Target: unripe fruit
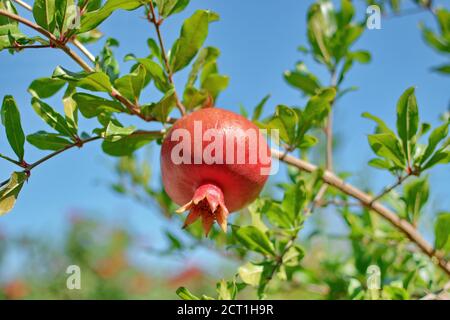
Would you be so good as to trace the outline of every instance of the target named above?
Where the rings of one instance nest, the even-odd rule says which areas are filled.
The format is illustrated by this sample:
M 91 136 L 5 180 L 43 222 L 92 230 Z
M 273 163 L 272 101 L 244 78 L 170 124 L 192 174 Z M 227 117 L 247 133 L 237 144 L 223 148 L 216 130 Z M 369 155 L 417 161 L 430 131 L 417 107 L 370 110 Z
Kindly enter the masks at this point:
M 230 213 L 241 209 L 253 201 L 259 194 L 267 179 L 271 164 L 270 151 L 265 139 L 256 125 L 242 116 L 226 110 L 215 108 L 206 108 L 194 112 L 183 117 L 176 122 L 168 133 L 162 145 L 161 154 L 161 169 L 164 188 L 171 199 L 177 204 L 183 206 L 176 212 L 190 211 L 186 219 L 185 227 L 201 217 L 205 233 L 208 234 L 215 220 L 225 232 L 227 228 L 227 218 Z

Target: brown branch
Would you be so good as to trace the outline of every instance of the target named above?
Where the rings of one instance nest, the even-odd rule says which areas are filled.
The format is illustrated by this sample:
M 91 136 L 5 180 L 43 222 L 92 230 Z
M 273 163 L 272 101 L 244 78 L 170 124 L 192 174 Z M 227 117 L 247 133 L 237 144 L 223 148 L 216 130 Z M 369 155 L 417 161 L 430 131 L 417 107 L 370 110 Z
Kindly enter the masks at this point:
M 80 57 L 77 53 L 72 50 L 63 42 L 58 39 L 51 33 L 44 29 L 38 25 L 24 18 L 13 13 L 9 12 L 5 10 L 0 10 L 0 15 L 4 16 L 19 22 L 33 29 L 48 38 L 51 44 L 65 52 L 70 58 L 83 68 L 83 70 L 89 73 L 95 72 L 96 71 Z M 110 93 L 111 97 L 112 97 L 120 102 L 133 114 L 148 122 L 158 120 L 151 116 L 145 116 L 140 112 L 140 108 L 131 102 L 117 91 L 114 87 Z
M 323 175 L 322 178 L 325 183 L 358 200 L 363 205 L 377 213 L 387 220 L 396 228 L 405 235 L 420 248 L 422 252 L 429 256 L 433 262 L 437 263 L 442 270 L 448 275 L 450 275 L 450 262 L 447 261 L 442 253 L 435 250 L 423 237 L 411 223 L 401 218 L 391 210 L 384 206 L 378 201 L 373 201 L 373 197 L 350 184 L 347 183 L 330 171 L 326 170 Z M 310 173 L 316 171 L 318 167 L 308 162 L 289 155 L 284 155 L 284 157 L 282 152 L 272 149 L 272 156 L 288 164 Z
M 12 49 L 16 50 L 31 49 L 49 48 L 51 46 L 49 45 L 42 45 L 44 44 L 38 45 L 22 45 L 16 44 L 16 45 L 4 47 L 4 49 Z
M 154 6 L 153 1 L 149 1 L 149 9 L 147 15 L 147 19 L 154 25 L 161 51 L 162 58 L 164 62 L 164 66 L 170 83 L 175 87 L 173 79 L 173 75 L 166 52 L 162 35 L 160 27 L 163 21 L 161 18 L 157 19 Z M 186 115 L 186 110 L 180 100 L 176 91 L 175 90 L 174 95 L 176 105 L 182 115 Z

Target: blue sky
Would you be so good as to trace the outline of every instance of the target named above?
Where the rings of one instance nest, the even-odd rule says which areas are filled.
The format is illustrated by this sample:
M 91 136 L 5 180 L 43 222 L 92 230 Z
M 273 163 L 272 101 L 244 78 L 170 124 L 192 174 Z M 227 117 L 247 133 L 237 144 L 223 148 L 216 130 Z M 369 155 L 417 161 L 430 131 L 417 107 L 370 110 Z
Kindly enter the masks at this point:
M 373 131 L 373 123 L 360 117 L 362 112 L 368 111 L 384 119 L 391 127 L 395 127 L 395 107 L 397 99 L 407 87 L 416 86 L 421 119 L 434 125 L 438 124 L 438 117 L 449 105 L 449 78 L 430 72 L 430 68 L 445 61 L 423 42 L 418 26 L 419 20 L 435 27 L 434 20 L 428 12 L 408 16 L 382 19 L 382 30 L 366 31 L 354 48 L 371 50 L 372 64 L 358 65 L 350 72 L 344 86 L 358 85 L 359 90 L 349 94 L 336 105 L 335 131 L 341 142 L 341 148 L 336 160 L 338 169 L 355 173 L 354 182 L 374 186 L 377 191 L 392 181 L 392 177 L 365 165 L 372 155 L 365 136 Z M 302 106 L 306 102 L 297 91 L 289 87 L 283 80 L 282 73 L 304 57 L 295 49 L 301 44 L 306 44 L 306 9 L 314 1 L 286 0 L 275 1 L 261 0 L 193 0 L 187 10 L 166 21 L 162 28 L 167 48 L 177 38 L 182 21 L 199 8 L 207 8 L 220 13 L 221 20 L 211 25 L 207 44 L 219 47 L 221 51 L 219 62 L 220 71 L 231 78 L 230 86 L 219 99 L 218 106 L 238 111 L 240 104 L 251 110 L 268 92 L 272 95 L 265 114 L 272 112 L 277 103 Z M 10 213 L 0 218 L 0 231 L 59 235 L 63 232 L 69 211 L 86 210 L 94 215 L 125 224 L 155 242 L 161 238 L 162 222 L 154 208 L 146 208 L 111 192 L 107 184 L 114 179 L 112 169 L 115 161 L 102 153 L 98 143 L 92 143 L 78 150 L 67 152 L 33 171 L 30 181 L 23 189 L 15 209 Z M 26 51 L 12 56 L 4 52 L 0 53 L 0 98 L 9 93 L 14 95 L 20 107 L 24 129 L 28 134 L 45 128 L 45 124 L 33 112 L 26 89 L 34 78 L 49 76 L 58 64 L 75 71 L 79 68 L 60 51 L 45 49 L 37 51 Z M 154 36 L 153 29 L 143 17 L 143 10 L 132 12 L 117 12 L 100 28 L 104 33 L 119 40 L 121 46 L 115 51 L 119 61 L 130 51 L 141 57 L 148 54 L 146 39 Z M 448 167 L 440 166 L 431 172 L 432 204 L 429 208 L 430 213 L 449 208 L 448 192 L 450 177 Z M 322 77 L 323 82 L 329 82 L 322 68 L 306 58 L 308 67 Z M 0 152 L 11 154 L 3 130 L 0 134 Z M 0 177 L 6 178 L 13 168 L 4 161 L 0 163 Z M 28 161 L 42 157 L 42 152 L 27 147 L 26 152 Z M 158 150 L 154 148 L 155 157 L 151 160 L 155 174 L 159 172 Z M 149 88 L 145 95 L 149 102 L 157 100 L 158 94 Z M 106 38 L 88 47 L 92 52 L 98 53 Z M 88 131 L 92 128 L 93 122 L 83 120 L 80 125 Z M 58 99 L 49 99 L 50 104 L 61 111 L 61 104 Z M 183 86 L 185 75 L 174 78 L 179 87 Z M 133 122 L 143 129 L 154 128 L 151 124 Z M 363 14 L 365 8 L 358 4 L 359 16 Z M 129 65 L 123 64 L 122 71 L 128 71 Z M 429 220 L 423 226 L 430 228 Z M 30 16 L 22 10 L 23 15 Z

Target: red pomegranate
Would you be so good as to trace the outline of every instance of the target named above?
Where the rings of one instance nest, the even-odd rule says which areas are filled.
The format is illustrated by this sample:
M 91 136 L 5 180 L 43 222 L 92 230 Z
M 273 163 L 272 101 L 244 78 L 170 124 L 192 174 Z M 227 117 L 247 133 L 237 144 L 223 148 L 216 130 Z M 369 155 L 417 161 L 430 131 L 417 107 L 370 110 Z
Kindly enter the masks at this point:
M 227 220 L 229 213 L 239 210 L 250 203 L 258 196 L 268 177 L 271 163 L 270 150 L 264 137 L 260 132 L 257 126 L 242 116 L 229 111 L 217 108 L 208 108 L 198 110 L 179 119 L 170 130 L 164 140 L 161 151 L 161 168 L 163 184 L 167 193 L 174 202 L 182 206 L 177 212 L 190 211 L 186 219 L 184 228 L 201 217 L 204 230 L 207 236 L 215 220 L 225 232 L 227 228 Z

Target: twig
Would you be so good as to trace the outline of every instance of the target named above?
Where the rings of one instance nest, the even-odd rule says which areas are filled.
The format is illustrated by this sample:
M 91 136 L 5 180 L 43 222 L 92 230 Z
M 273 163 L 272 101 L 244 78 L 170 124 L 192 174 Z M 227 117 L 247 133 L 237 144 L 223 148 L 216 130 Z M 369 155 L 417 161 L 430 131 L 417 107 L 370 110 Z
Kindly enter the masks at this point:
M 23 172 L 30 173 L 31 170 L 62 153 L 75 147 L 81 148 L 84 144 L 94 141 L 99 140 L 105 138 L 102 136 L 95 136 L 83 140 L 79 140 L 74 142 L 59 150 L 53 152 L 34 162 L 30 164 L 25 165 L 17 164 L 24 168 Z M 140 130 L 133 132 L 130 136 L 142 135 L 144 134 L 161 135 L 164 133 L 161 131 L 151 131 Z M 0 183 L 0 187 L 2 187 L 8 183 L 9 179 Z
M 175 87 L 173 79 L 173 75 L 166 52 L 161 32 L 160 27 L 163 21 L 161 18 L 157 19 L 154 6 L 153 1 L 149 1 L 149 9 L 147 15 L 147 19 L 154 25 L 157 36 L 161 50 L 162 58 L 164 62 L 165 69 L 170 83 Z M 180 100 L 176 91 L 175 90 L 174 95 L 176 105 L 182 115 L 186 115 L 186 110 Z
M 373 198 L 371 204 L 376 201 L 380 199 L 400 185 L 413 174 L 411 173 L 408 174 L 403 176 L 398 177 L 398 178 L 397 182 L 387 187 L 378 195 Z
M 44 48 L 48 48 L 51 46 L 49 45 L 15 45 L 11 46 L 3 47 L 6 49 L 13 49 L 17 50 L 28 49 L 35 49 Z
M 24 8 L 30 11 L 32 11 L 33 7 L 32 9 L 32 6 L 25 2 L 21 0 L 12 0 Z
M 423 237 L 411 223 L 401 218 L 392 211 L 377 201 L 373 202 L 373 197 L 350 184 L 346 183 L 332 172 L 327 170 L 322 176 L 322 180 L 327 184 L 358 200 L 363 205 L 377 213 L 386 219 L 395 227 L 404 234 L 422 250 L 422 252 L 429 256 L 446 274 L 450 276 L 450 262 L 447 261 L 442 253 L 434 249 Z M 317 170 L 318 167 L 308 162 L 286 154 L 283 159 L 280 159 L 283 153 L 272 148 L 272 156 L 288 164 L 296 167 L 307 172 L 311 173 Z

